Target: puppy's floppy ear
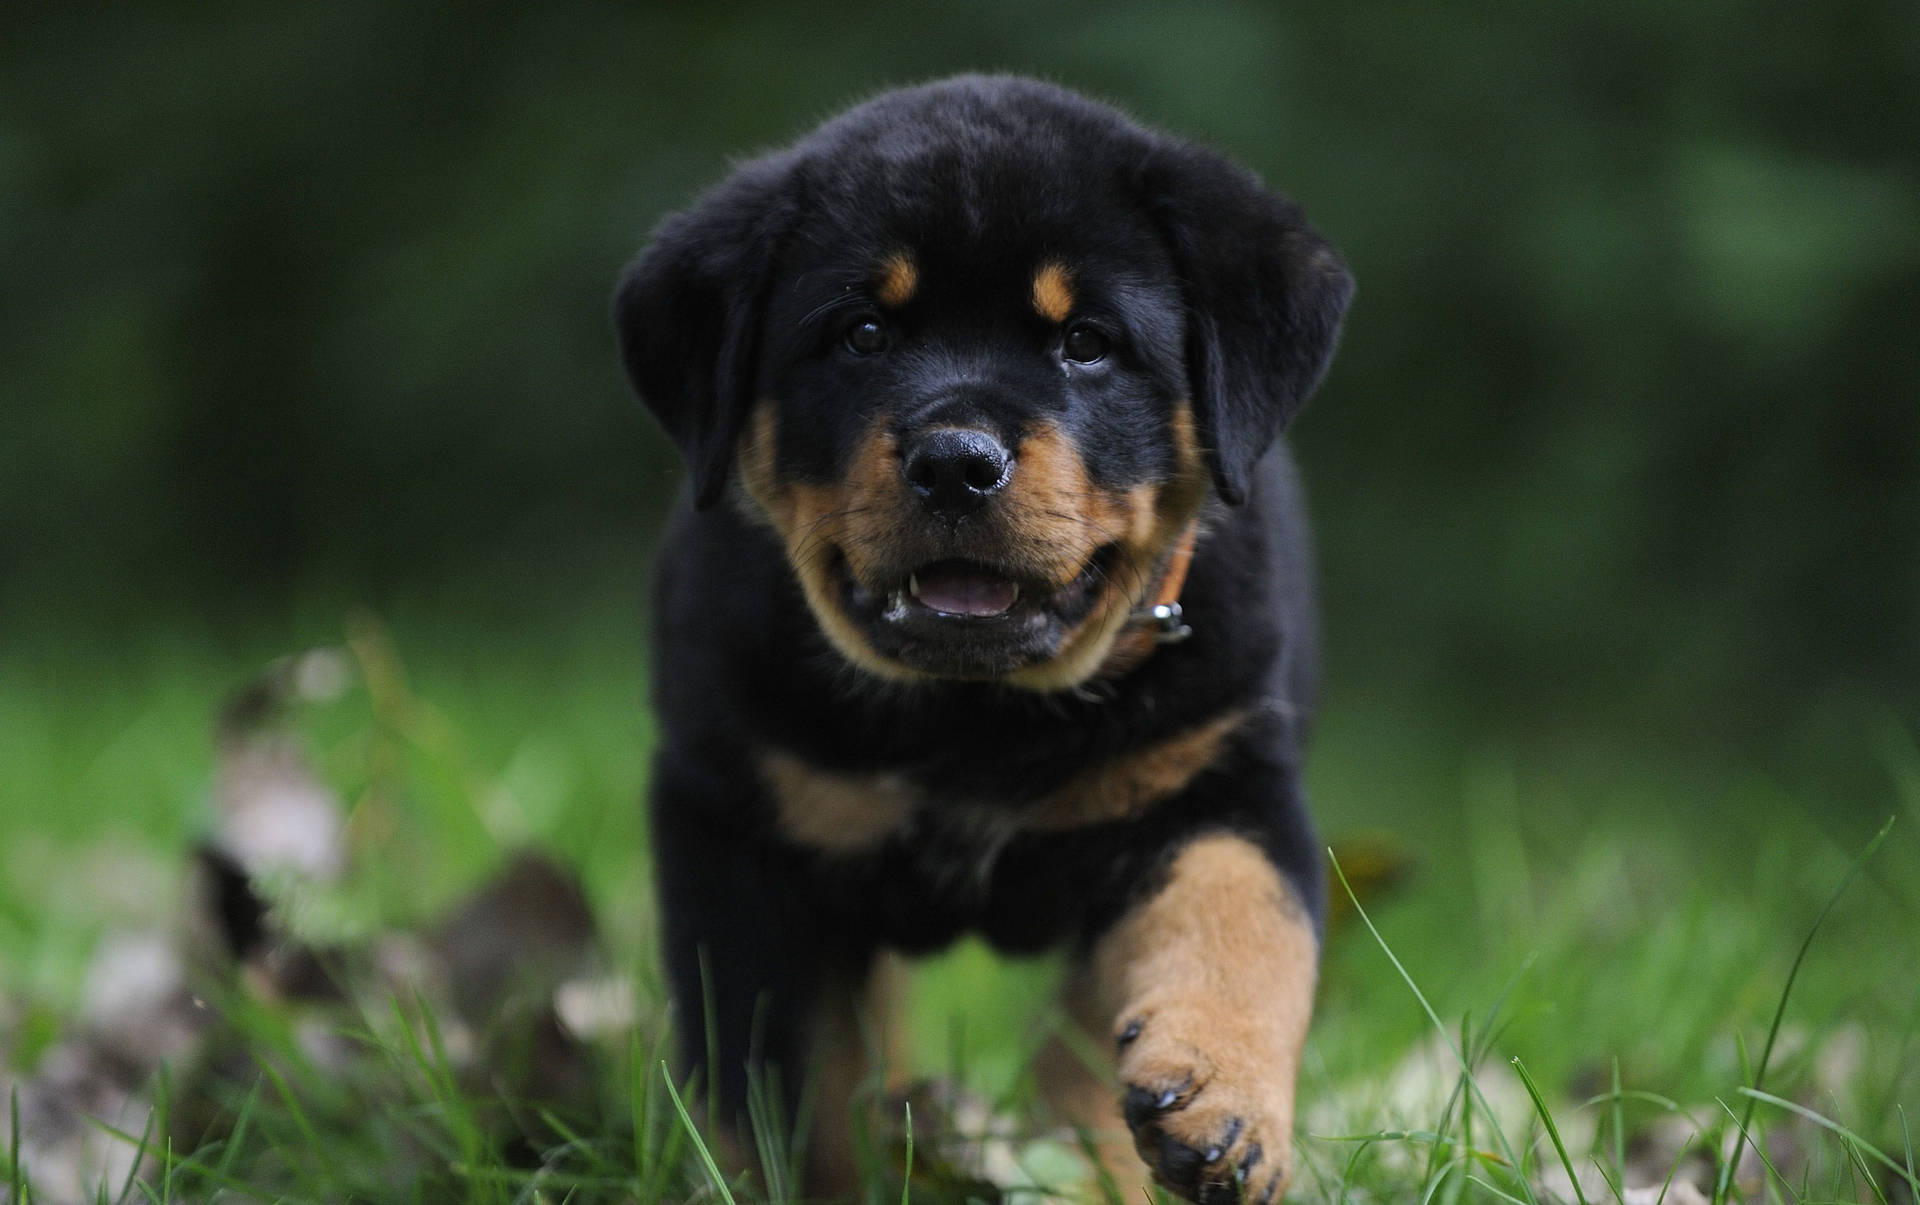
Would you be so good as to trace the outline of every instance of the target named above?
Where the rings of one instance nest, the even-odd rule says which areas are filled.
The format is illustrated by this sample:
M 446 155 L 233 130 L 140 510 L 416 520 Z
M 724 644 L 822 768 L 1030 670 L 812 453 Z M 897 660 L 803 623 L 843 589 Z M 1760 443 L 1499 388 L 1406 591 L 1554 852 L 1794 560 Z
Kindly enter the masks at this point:
M 1142 172 L 1146 198 L 1173 253 L 1187 308 L 1186 356 L 1192 400 L 1219 496 L 1231 504 L 1243 503 L 1254 466 L 1318 385 L 1332 356 L 1354 281 L 1333 246 L 1308 226 L 1298 207 L 1264 188 L 1258 179 L 1208 149 L 1170 143 L 1149 159 Z
M 800 206 L 792 172 L 780 156 L 749 163 L 693 205 L 663 221 L 646 250 L 625 272 L 615 293 L 614 316 L 624 365 L 638 394 L 663 425 L 689 467 L 696 506 L 705 510 L 721 497 L 739 431 L 753 399 L 761 317 L 780 245 Z

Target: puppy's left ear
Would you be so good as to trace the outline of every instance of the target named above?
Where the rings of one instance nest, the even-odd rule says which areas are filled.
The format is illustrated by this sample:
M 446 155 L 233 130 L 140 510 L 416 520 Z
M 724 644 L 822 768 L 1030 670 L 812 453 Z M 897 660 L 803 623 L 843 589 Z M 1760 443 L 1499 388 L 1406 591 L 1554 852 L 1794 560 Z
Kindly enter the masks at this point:
M 790 168 L 778 156 L 749 163 L 690 207 L 665 219 L 642 255 L 625 271 L 615 294 L 614 315 L 623 361 L 634 387 L 677 446 L 690 471 L 696 508 L 707 509 L 722 496 L 737 437 L 753 400 L 762 314 L 781 242 L 799 206 Z
M 1256 463 L 1317 387 L 1331 359 L 1353 288 L 1353 279 L 1335 248 L 1307 224 L 1298 206 L 1267 190 L 1258 179 L 1213 152 L 1189 145 L 1167 145 L 1145 165 L 1142 177 L 1146 198 L 1173 253 L 1187 309 L 1186 358 L 1192 400 L 1218 494 L 1231 505 L 1243 503 Z

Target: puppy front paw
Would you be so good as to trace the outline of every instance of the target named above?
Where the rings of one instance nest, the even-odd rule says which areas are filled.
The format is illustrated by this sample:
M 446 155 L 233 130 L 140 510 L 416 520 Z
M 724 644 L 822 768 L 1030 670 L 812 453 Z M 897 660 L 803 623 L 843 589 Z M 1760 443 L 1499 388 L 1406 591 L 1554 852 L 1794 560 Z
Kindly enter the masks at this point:
M 1290 1168 L 1293 1085 L 1289 1061 L 1264 1052 L 1262 1043 L 1232 1026 L 1202 1017 L 1163 1013 L 1130 1017 L 1117 1035 L 1123 1112 L 1139 1153 L 1158 1182 L 1198 1205 L 1275 1202 L 1283 1191 Z

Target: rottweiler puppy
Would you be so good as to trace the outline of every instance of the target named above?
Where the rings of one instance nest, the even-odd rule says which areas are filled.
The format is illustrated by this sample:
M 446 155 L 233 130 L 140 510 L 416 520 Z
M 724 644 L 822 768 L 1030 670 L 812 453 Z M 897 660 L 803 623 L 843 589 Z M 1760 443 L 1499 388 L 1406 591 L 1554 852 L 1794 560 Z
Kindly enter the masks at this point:
M 661 736 L 650 788 L 666 961 L 689 1066 L 703 1066 L 723 1117 L 742 1117 L 752 1078 L 776 1067 L 790 1104 L 809 1078 L 818 1089 L 812 1187 L 847 1188 L 847 1108 L 880 1007 L 871 991 L 882 952 L 925 953 L 974 933 L 1004 952 L 1071 951 L 1066 1011 L 1114 1055 L 1116 1078 L 1099 1083 L 1077 1058 L 1057 1058 L 1048 1091 L 1078 1122 L 1127 1134 L 1152 1177 L 1193 1201 L 1272 1200 L 1287 1180 L 1296 1069 L 1311 1010 L 1324 895 L 1322 855 L 1302 801 L 1301 756 L 1315 682 L 1315 632 L 1305 520 L 1294 471 L 1278 437 L 1327 369 L 1353 285 L 1342 260 L 1293 205 L 1223 158 L 1058 87 L 1020 78 L 964 77 L 879 95 L 787 148 L 751 161 L 660 228 L 619 284 L 614 311 L 631 381 L 684 456 L 692 478 L 658 559 L 653 676 Z

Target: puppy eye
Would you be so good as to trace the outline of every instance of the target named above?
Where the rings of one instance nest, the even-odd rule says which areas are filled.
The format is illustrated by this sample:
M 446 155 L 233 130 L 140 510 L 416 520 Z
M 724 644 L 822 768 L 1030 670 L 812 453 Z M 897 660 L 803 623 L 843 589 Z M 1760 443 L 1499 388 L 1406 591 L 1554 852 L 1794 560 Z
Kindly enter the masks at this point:
M 1083 364 L 1091 364 L 1103 360 L 1112 351 L 1112 340 L 1107 334 L 1095 327 L 1085 323 L 1078 323 L 1068 329 L 1063 339 L 1062 354 L 1066 359 Z
M 859 355 L 874 355 L 885 349 L 888 343 L 888 330 L 877 316 L 865 315 L 853 322 L 846 331 L 844 341 L 849 350 Z

